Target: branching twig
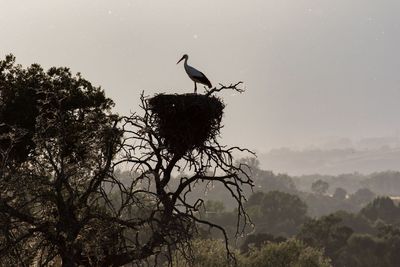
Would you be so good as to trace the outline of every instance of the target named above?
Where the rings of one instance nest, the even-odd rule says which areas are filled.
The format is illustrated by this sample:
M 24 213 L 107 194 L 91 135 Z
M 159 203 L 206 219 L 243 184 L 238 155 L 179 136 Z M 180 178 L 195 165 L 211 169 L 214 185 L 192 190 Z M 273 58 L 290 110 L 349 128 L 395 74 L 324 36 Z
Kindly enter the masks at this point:
M 226 86 L 220 83 L 220 87 L 218 88 L 215 87 L 209 90 L 206 90 L 206 96 L 209 96 L 214 93 L 223 91 L 224 90 L 232 90 L 237 92 L 242 93 L 246 90 L 237 87 L 242 84 L 244 83 L 241 81 L 240 81 L 234 84 L 229 84 L 231 85 Z

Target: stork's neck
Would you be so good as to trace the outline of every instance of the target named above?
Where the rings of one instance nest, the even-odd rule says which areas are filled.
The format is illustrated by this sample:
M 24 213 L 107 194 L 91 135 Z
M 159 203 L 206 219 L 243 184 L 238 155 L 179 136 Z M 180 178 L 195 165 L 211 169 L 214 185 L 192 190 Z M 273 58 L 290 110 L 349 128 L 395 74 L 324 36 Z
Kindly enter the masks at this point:
M 185 71 L 189 74 L 188 72 L 189 70 L 189 65 L 187 63 L 188 58 L 186 56 L 184 59 L 184 67 Z

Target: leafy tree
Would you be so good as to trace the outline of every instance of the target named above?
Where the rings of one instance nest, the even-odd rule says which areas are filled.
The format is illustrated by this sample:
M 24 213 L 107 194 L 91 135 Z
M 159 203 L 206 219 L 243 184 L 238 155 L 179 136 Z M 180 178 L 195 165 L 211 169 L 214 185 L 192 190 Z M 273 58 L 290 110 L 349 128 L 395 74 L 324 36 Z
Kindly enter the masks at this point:
M 173 254 L 173 258 L 172 265 L 178 267 L 201 267 L 205 266 L 212 267 L 225 267 L 232 266 L 234 262 L 239 263 L 242 261 L 239 253 L 231 248 L 231 251 L 235 253 L 235 261 L 230 261 L 226 256 L 226 252 L 225 243 L 220 239 L 195 239 L 191 242 L 191 246 L 187 248 L 189 251 L 177 251 Z M 185 256 L 185 253 L 191 255 L 191 257 Z
M 250 196 L 249 200 L 246 204 L 247 209 L 254 222 L 257 233 L 270 233 L 278 235 L 290 236 L 297 232 L 299 228 L 306 220 L 307 207 L 303 201 L 301 201 L 299 197 L 287 193 L 276 191 L 270 191 L 272 192 L 264 193 L 258 192 Z
M 317 249 L 306 246 L 303 242 L 295 239 L 290 239 L 285 242 L 279 243 L 267 243 L 262 247 L 251 252 L 247 258 L 245 264 L 242 266 L 257 267 L 271 267 L 269 266 L 280 267 L 292 266 L 295 267 L 308 267 L 312 266 L 319 267 L 331 267 L 330 260 L 324 257 L 322 250 Z
M 42 75 L 40 66 L 35 64 L 26 70 L 14 67 L 15 58 L 11 55 L 7 55 L 4 61 L 0 61 L 0 86 L 1 90 L 0 103 L 0 132 L 1 136 L 0 143 L 0 147 L 3 153 L 0 156 L 3 163 L 8 156 L 7 162 L 11 161 L 18 163 L 25 160 L 34 147 L 33 139 L 33 131 L 35 127 L 35 123 L 38 112 L 37 103 L 41 95 L 36 91 L 37 83 L 37 76 Z
M 377 235 L 364 234 L 360 233 L 353 234 L 348 240 L 348 242 L 345 248 L 340 254 L 337 260 L 339 266 L 349 266 L 362 267 L 366 266 L 389 267 L 395 267 L 400 265 L 400 257 L 398 252 L 400 248 L 400 231 L 396 226 L 386 225 L 385 226 L 379 227 Z
M 260 190 L 265 192 L 272 191 L 279 191 L 289 193 L 293 193 L 297 191 L 296 187 L 291 177 L 285 174 L 275 174 L 271 171 L 261 170 L 259 161 L 255 158 L 251 157 L 252 158 L 244 158 L 240 160 L 240 163 L 245 164 L 249 167 L 252 178 L 256 187 Z
M 365 187 L 370 189 L 379 195 L 398 195 L 400 191 L 400 172 L 396 171 L 385 171 L 383 172 L 379 172 L 370 174 L 366 180 L 362 183 Z
M 366 217 L 359 213 L 357 214 L 351 213 L 344 211 L 338 211 L 334 213 L 333 214 L 333 215 L 341 219 L 341 225 L 346 226 L 350 228 L 355 232 L 361 233 L 376 234 L 376 229 L 372 226 L 370 222 Z
M 386 225 L 380 228 L 377 236 L 385 241 L 387 250 L 386 255 L 387 260 L 390 265 L 388 266 L 399 266 L 400 264 L 400 254 L 398 253 L 400 250 L 400 228 L 392 225 Z
M 104 249 L 105 242 L 115 247 L 119 243 L 109 239 L 116 229 L 112 226 L 107 226 L 96 217 L 101 213 L 102 194 L 99 190 L 100 186 L 109 176 L 112 171 L 112 163 L 122 132 L 115 126 L 119 118 L 110 112 L 113 102 L 104 96 L 104 92 L 98 87 L 93 86 L 79 75 L 73 77 L 68 68 L 50 68 L 46 73 L 37 63 L 25 69 L 15 63 L 14 56 L 7 56 L 5 60 L 0 62 L 1 83 L 0 94 L 2 104 L 0 114 L 2 127 L 1 144 L 0 216 L 3 222 L 0 250 L 5 258 L 15 258 L 15 265 L 28 265 L 40 255 L 39 263 L 45 264 L 51 262 L 57 256 L 61 257 L 64 266 L 73 266 L 77 263 L 84 264 L 91 261 L 96 249 Z M 91 236 L 96 234 L 100 237 L 95 244 Z
M 245 242 L 241 245 L 240 249 L 242 253 L 246 253 L 255 248 L 259 249 L 265 244 L 270 242 L 277 243 L 286 241 L 286 238 L 278 236 L 279 237 L 274 237 L 273 235 L 265 233 L 261 233 L 257 234 L 252 234 L 246 237 Z
M 251 195 L 246 203 L 247 208 L 248 207 L 255 206 L 260 206 L 263 201 L 265 197 L 266 193 L 261 191 L 257 191 Z
M 224 212 L 225 208 L 225 207 L 223 203 L 224 202 L 218 201 L 207 200 L 205 204 L 205 211 L 209 213 L 220 213 Z
M 324 216 L 340 210 L 350 211 L 353 212 L 358 210 L 359 207 L 347 200 L 339 201 L 336 199 L 327 195 L 314 194 L 302 192 L 298 194 L 301 199 L 307 204 L 308 208 L 308 215 L 317 217 Z
M 391 223 L 400 222 L 400 208 L 394 204 L 393 200 L 388 197 L 377 197 L 370 203 L 360 211 L 360 214 L 364 216 L 373 222 L 374 222 L 378 219 L 380 219 L 387 223 Z
M 51 68 L 45 72 L 37 63 L 25 69 L 15 63 L 14 56 L 9 56 L 0 63 L 0 220 L 2 227 L 0 234 L 0 266 L 54 265 L 61 262 L 62 266 L 121 266 L 130 263 L 137 263 L 163 253 L 167 254 L 173 249 L 185 249 L 190 240 L 199 231 L 199 224 L 220 229 L 227 238 L 224 228 L 198 216 L 203 200 L 189 201 L 187 197 L 195 185 L 201 183 L 221 183 L 237 202 L 237 210 L 244 223 L 248 220 L 243 205 L 244 198 L 242 187 L 253 184 L 243 168 L 235 165 L 232 155 L 237 148 L 230 148 L 217 143 L 218 124 L 214 134 L 203 144 L 184 153 L 172 153 L 157 130 L 155 117 L 148 106 L 148 101 L 142 96 L 142 114 L 120 117 L 112 113 L 113 101 L 105 96 L 102 89 L 94 86 L 78 74 L 73 76 L 68 68 Z M 173 186 L 170 175 L 177 170 L 184 171 L 189 169 L 191 174 L 180 178 Z M 205 97 L 225 89 L 240 91 L 235 84 L 212 89 Z M 122 165 L 130 167 L 132 171 L 122 174 L 113 170 Z M 214 169 L 213 174 L 208 172 L 211 165 Z
M 333 193 L 333 198 L 335 198 L 337 200 L 341 200 L 341 201 L 345 200 L 347 195 L 347 191 L 345 189 L 338 187 L 340 188 L 336 188 L 334 194 Z
M 329 187 L 329 185 L 326 181 L 320 180 L 318 180 L 313 183 L 312 182 L 311 188 L 314 193 L 322 195 L 326 193 Z
M 366 188 L 362 188 L 358 190 L 353 194 L 351 196 L 350 194 L 349 201 L 361 207 L 365 205 L 374 199 L 376 195 L 370 190 Z
M 354 231 L 351 228 L 341 225 L 341 219 L 333 214 L 328 216 L 324 216 L 319 219 L 313 219 L 305 223 L 297 237 L 308 245 L 314 247 L 324 249 L 326 255 L 332 259 L 336 259 L 341 250 L 345 247 L 348 239 Z
M 321 250 L 309 247 L 299 240 L 291 239 L 284 242 L 274 243 L 265 243 L 259 248 L 254 249 L 244 255 L 234 250 L 236 261 L 230 263 L 224 255 L 225 248 L 222 240 L 215 240 L 209 239 L 201 240 L 197 239 L 192 242 L 193 258 L 188 261 L 186 257 L 180 252 L 174 254 L 173 262 L 173 266 L 182 267 L 201 267 L 205 266 L 210 267 L 217 267 L 231 266 L 235 264 L 240 267 L 285 267 L 289 266 L 294 267 L 308 267 L 312 266 L 319 267 L 331 267 L 330 260 L 326 258 Z
M 338 265 L 341 266 L 368 267 L 387 267 L 391 266 L 385 257 L 386 252 L 386 247 L 384 241 L 380 239 L 367 234 L 353 234 L 349 239 L 345 250 L 341 254 L 338 260 Z

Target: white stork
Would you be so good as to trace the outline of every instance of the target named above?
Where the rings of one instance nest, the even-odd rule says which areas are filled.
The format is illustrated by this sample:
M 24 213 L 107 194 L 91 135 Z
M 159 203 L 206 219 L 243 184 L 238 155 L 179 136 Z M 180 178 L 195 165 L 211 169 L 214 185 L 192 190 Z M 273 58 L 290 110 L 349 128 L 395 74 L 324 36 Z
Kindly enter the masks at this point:
M 177 64 L 179 63 L 184 59 L 185 59 L 184 63 L 184 67 L 186 72 L 191 80 L 193 81 L 195 86 L 194 91 L 196 94 L 197 92 L 197 84 L 195 83 L 200 83 L 205 85 L 211 88 L 212 86 L 211 82 L 208 79 L 203 73 L 196 69 L 192 67 L 187 64 L 188 56 L 187 54 L 184 54 L 182 58 L 177 62 Z

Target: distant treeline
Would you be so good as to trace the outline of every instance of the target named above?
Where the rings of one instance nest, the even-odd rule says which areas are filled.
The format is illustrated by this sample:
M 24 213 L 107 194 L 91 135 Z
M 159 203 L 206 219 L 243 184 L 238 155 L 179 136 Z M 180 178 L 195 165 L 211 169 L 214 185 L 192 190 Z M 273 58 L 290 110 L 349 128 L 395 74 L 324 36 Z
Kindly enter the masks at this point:
M 254 183 L 253 189 L 242 187 L 248 197 L 244 205 L 254 227 L 246 226 L 247 235 L 235 239 L 236 229 L 236 220 L 235 203 L 230 200 L 229 193 L 217 184 L 198 183 L 188 197 L 194 200 L 202 197 L 206 200 L 199 216 L 224 227 L 230 239 L 230 244 L 233 248 L 240 266 L 275 266 L 326 266 L 383 267 L 400 266 L 400 259 L 397 255 L 400 248 L 400 206 L 393 196 L 400 195 L 400 172 L 391 171 L 362 175 L 357 173 L 334 176 L 318 175 L 320 174 L 294 177 L 284 174 L 276 174 L 271 171 L 261 169 L 258 160 L 254 158 L 240 159 L 237 164 L 246 164 Z M 194 242 L 197 255 L 193 266 L 229 266 L 224 257 L 220 256 L 225 246 L 214 239 L 223 238 L 221 233 L 215 229 L 205 229 Z
M 400 172 L 387 170 L 389 171 L 377 172 L 368 175 L 364 175 L 356 172 L 354 173 L 343 174 L 335 176 L 315 174 L 311 175 L 296 176 L 292 178 L 298 190 L 310 192 L 312 183 L 318 180 L 322 180 L 328 182 L 330 186 L 328 192 L 329 193 L 333 194 L 336 188 L 344 188 L 347 192 L 352 193 L 362 188 L 366 188 L 378 195 L 395 196 L 400 195 Z
M 278 191 L 256 192 L 251 195 L 245 205 L 247 211 L 254 224 L 254 228 L 248 227 L 249 235 L 239 239 L 237 244 L 239 258 L 246 262 L 253 253 L 258 257 L 263 257 L 272 263 L 271 258 L 277 258 L 288 259 L 291 249 L 287 248 L 288 242 L 295 240 L 313 249 L 312 263 L 301 263 L 293 266 L 331 266 L 321 263 L 321 257 L 316 257 L 318 251 L 322 251 L 324 256 L 330 259 L 332 266 L 375 267 L 383 267 L 400 266 L 400 258 L 398 254 L 400 247 L 400 206 L 388 197 L 376 197 L 367 189 L 361 189 L 348 196 L 338 193 L 332 196 L 319 192 L 310 193 L 298 192 L 287 193 Z M 224 209 L 222 202 L 216 201 L 208 201 L 205 206 L 205 210 L 203 216 L 218 224 L 223 226 L 233 238 L 235 231 L 235 213 Z M 209 238 L 218 236 L 216 231 L 211 231 L 203 237 Z M 287 247 L 281 251 L 272 250 L 274 244 Z M 350 207 L 360 207 L 359 211 L 350 212 L 344 209 Z M 242 266 L 291 266 L 293 265 L 249 265 L 247 263 Z M 312 213 L 323 211 L 326 215 L 315 217 Z

